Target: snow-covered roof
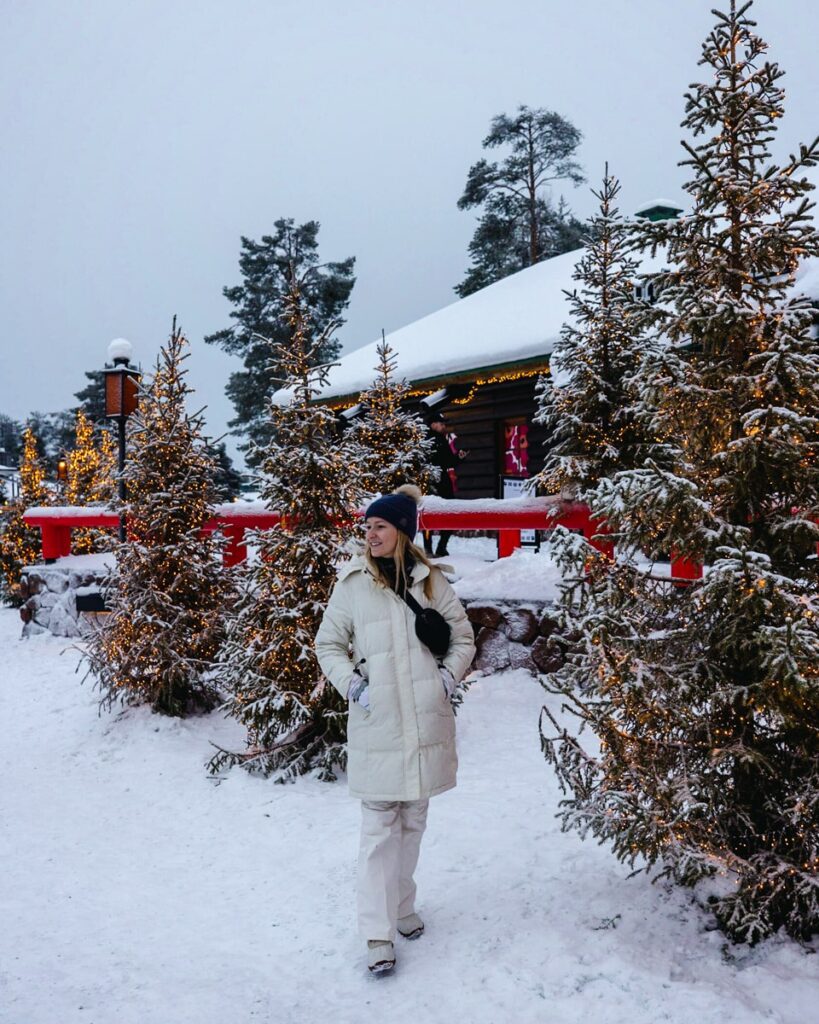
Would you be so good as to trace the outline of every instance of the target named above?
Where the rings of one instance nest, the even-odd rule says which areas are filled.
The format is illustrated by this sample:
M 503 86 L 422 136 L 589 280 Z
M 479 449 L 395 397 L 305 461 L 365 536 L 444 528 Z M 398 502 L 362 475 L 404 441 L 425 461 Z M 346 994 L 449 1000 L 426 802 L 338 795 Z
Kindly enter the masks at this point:
M 386 339 L 395 352 L 397 377 L 416 383 L 440 383 L 442 378 L 455 378 L 459 374 L 539 360 L 546 361 L 559 338 L 561 327 L 571 318 L 565 293 L 576 287 L 572 275 L 581 252 L 573 251 L 526 268 L 387 335 Z M 378 340 L 344 355 L 330 372 L 327 385 L 320 394 L 320 399 L 354 398 L 374 380 Z M 795 290 L 819 300 L 819 258 L 805 260 L 799 271 Z M 656 273 L 667 264 L 662 255 L 642 257 L 639 269 L 641 274 Z M 284 391 L 278 397 L 286 401 Z
M 574 250 L 526 268 L 387 335 L 386 339 L 396 354 L 396 376 L 416 383 L 480 369 L 504 366 L 548 357 L 567 318 L 568 308 L 564 291 L 573 289 L 572 273 L 581 252 Z M 322 399 L 356 395 L 372 383 L 377 363 L 377 341 L 344 355 L 330 373 L 327 387 L 320 393 Z M 660 259 L 652 269 L 661 269 Z
M 667 209 L 672 210 L 681 211 L 685 208 L 677 202 L 663 198 L 656 198 L 640 205 L 635 212 L 637 216 L 653 209 Z

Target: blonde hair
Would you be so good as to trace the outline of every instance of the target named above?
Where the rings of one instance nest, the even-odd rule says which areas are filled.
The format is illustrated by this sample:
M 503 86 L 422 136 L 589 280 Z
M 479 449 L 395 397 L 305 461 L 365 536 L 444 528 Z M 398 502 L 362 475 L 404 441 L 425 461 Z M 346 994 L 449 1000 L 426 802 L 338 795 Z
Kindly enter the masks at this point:
M 430 573 L 424 580 L 424 593 L 428 600 L 432 598 L 432 570 L 434 566 L 423 550 L 417 547 L 403 531 L 397 530 L 397 542 L 392 556 L 395 564 L 396 572 L 396 578 L 399 588 L 409 589 L 409 581 L 406 568 L 406 559 L 409 554 L 416 563 L 425 565 L 430 569 Z M 383 586 L 391 586 L 391 581 L 371 553 L 368 544 L 365 550 L 365 559 L 370 570 L 377 582 Z

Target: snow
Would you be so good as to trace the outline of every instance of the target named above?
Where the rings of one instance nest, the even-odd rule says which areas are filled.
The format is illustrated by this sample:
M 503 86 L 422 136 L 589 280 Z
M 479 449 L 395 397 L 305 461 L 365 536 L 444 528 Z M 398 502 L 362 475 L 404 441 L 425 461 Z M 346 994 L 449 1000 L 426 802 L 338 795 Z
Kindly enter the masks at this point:
M 105 515 L 116 516 L 117 512 L 102 506 L 72 506 L 51 505 L 47 506 L 29 506 L 24 516 L 48 519 L 52 518 L 59 519 L 82 518 L 90 516 Z
M 685 207 L 685 202 L 674 201 L 663 198 L 657 198 L 641 204 L 634 212 L 638 215 L 654 208 L 671 209 L 682 211 Z M 687 201 L 690 202 L 690 197 Z
M 234 771 L 218 786 L 203 771 L 213 741 L 239 745 L 241 730 L 216 714 L 186 721 L 162 719 L 142 709 L 99 716 L 95 692 L 74 673 L 78 651 L 48 634 L 20 642 L 18 613 L 0 609 L 0 648 L 5 652 L 0 698 L 0 863 L 0 1019 L 6 1024 L 218 1024 L 233 1022 L 368 1024 L 501 1024 L 505 1021 L 613 1024 L 758 1024 L 805 1024 L 819 996 L 815 959 L 796 944 L 776 938 L 752 950 L 726 946 L 685 892 L 634 878 L 603 848 L 560 831 L 555 815 L 560 794 L 538 747 L 537 720 L 544 691 L 521 670 L 475 681 L 458 716 L 460 760 L 459 787 L 433 800 L 418 873 L 419 904 L 428 932 L 415 943 L 398 943 L 399 964 L 392 978 L 370 979 L 354 924 L 354 878 L 359 810 L 344 786 L 306 780 L 284 787 Z
M 580 253 L 576 251 L 560 255 L 522 270 L 387 335 L 386 340 L 395 352 L 396 377 L 416 381 L 547 356 L 557 340 L 568 310 L 564 291 L 574 288 L 572 274 Z M 376 350 L 381 338 L 347 354 L 329 372 L 328 383 L 320 393 L 322 398 L 358 393 L 372 382 L 378 360 Z M 663 267 L 662 257 L 645 258 L 642 267 L 646 272 L 659 270 Z M 287 402 L 287 392 L 279 391 L 274 401 Z
M 577 250 L 554 257 L 511 275 L 385 336 L 395 353 L 397 378 L 416 382 L 443 377 L 452 377 L 460 373 L 550 356 L 564 324 L 572 322 L 565 293 L 576 288 L 572 275 L 580 254 Z M 345 355 L 329 372 L 328 382 L 318 394 L 323 399 L 357 394 L 370 385 L 374 377 L 379 339 Z M 804 293 L 819 300 L 819 259 L 807 258 L 799 268 L 794 293 Z M 653 257 L 644 253 L 637 268 L 640 275 L 660 272 L 668 264 L 661 250 Z M 290 393 L 283 389 L 274 395 L 274 401 L 286 405 Z M 666 200 L 655 200 L 651 205 L 679 206 Z
M 114 567 L 117 558 L 113 552 L 103 552 L 90 554 L 63 556 L 48 564 L 40 563 L 31 566 L 30 570 L 42 570 L 49 571 L 67 569 L 75 570 L 102 571 Z
M 260 513 L 268 513 L 270 510 L 267 504 L 263 499 L 256 498 L 250 500 L 240 499 L 230 502 L 223 503 L 213 506 L 212 513 L 214 517 L 224 516 L 226 515 L 235 518 L 245 516 L 252 517 Z
M 133 346 L 126 338 L 115 338 L 109 343 L 107 351 L 107 357 L 109 362 L 113 363 L 119 360 L 127 362 L 130 360 L 133 353 Z
M 541 513 L 545 516 L 549 515 L 559 500 L 552 496 L 526 496 L 518 498 L 506 498 L 448 499 L 434 496 L 424 496 L 420 504 L 420 510 L 431 512 L 448 512 L 464 514 L 505 513 Z
M 554 602 L 558 596 L 558 586 L 561 578 L 559 569 L 544 551 L 537 553 L 518 548 L 511 556 L 503 558 L 477 569 L 473 568 L 453 585 L 461 600 L 531 601 L 541 605 L 546 602 Z
M 819 257 L 810 257 L 802 261 L 797 271 L 794 286 L 790 294 L 804 294 L 815 300 L 819 299 Z

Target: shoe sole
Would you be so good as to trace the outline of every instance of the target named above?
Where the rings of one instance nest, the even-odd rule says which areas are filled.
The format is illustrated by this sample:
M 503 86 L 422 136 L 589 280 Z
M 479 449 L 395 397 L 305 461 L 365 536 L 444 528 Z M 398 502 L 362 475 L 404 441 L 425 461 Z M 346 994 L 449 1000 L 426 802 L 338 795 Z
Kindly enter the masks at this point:
M 399 932 L 400 935 L 404 938 L 411 941 L 415 940 L 419 938 L 423 935 L 424 931 L 424 926 L 416 929 L 409 933 Z
M 368 967 L 371 974 L 378 975 L 387 974 L 393 970 L 395 966 L 395 960 L 391 961 L 383 961 Z

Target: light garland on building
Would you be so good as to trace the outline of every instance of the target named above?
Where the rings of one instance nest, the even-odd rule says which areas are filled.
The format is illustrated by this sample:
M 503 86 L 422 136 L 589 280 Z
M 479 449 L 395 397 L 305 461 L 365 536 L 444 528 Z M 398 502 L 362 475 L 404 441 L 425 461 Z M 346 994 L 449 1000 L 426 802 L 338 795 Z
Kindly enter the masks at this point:
M 480 387 L 492 384 L 504 383 L 529 378 L 535 378 L 545 375 L 549 375 L 551 371 L 547 363 L 537 368 L 514 371 L 506 373 L 496 373 L 485 377 L 480 376 L 470 385 L 470 389 L 466 397 L 452 399 L 453 404 L 464 405 L 470 402 Z M 441 386 L 440 382 L 434 386 L 416 387 L 406 391 L 406 398 L 425 398 L 440 390 Z M 360 392 L 355 398 L 344 403 L 336 405 L 330 402 L 329 406 L 337 411 L 343 411 L 351 408 L 360 403 Z

